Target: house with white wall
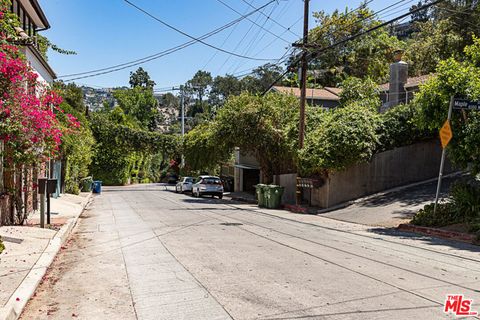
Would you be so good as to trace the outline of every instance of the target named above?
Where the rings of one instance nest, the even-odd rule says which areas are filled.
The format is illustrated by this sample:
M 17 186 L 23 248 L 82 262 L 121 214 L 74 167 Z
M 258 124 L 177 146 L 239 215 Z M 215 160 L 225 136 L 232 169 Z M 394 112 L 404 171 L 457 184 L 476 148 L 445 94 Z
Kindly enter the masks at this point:
M 38 1 L 36 0 L 12 0 L 10 11 L 18 16 L 20 23 L 20 27 L 16 31 L 21 40 L 22 50 L 31 66 L 38 75 L 38 81 L 45 83 L 52 83 L 56 78 L 56 74 L 45 59 L 40 52 L 37 36 L 39 32 L 49 29 L 50 25 Z

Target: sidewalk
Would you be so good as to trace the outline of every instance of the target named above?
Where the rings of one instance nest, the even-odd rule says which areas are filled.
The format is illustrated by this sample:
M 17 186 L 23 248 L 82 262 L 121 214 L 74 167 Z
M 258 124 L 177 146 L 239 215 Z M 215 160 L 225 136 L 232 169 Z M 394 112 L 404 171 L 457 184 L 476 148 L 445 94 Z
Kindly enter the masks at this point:
M 48 229 L 39 229 L 39 213 L 32 215 L 28 220 L 26 226 L 10 226 L 0 227 L 0 234 L 6 248 L 0 255 L 0 320 L 18 318 L 26 304 L 35 291 L 42 278 L 75 224 L 79 216 L 91 198 L 91 193 L 82 193 L 80 196 L 65 194 L 57 199 L 51 199 L 51 221 L 52 227 Z

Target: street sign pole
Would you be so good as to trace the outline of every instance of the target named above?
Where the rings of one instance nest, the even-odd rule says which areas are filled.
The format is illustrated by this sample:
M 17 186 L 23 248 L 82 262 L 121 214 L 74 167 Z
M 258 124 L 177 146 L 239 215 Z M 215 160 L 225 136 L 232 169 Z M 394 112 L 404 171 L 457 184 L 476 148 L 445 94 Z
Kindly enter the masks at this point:
M 445 159 L 446 153 L 446 145 L 442 145 L 443 149 L 442 150 L 441 160 L 440 164 L 439 175 L 437 186 L 435 201 L 434 210 L 434 216 L 436 213 L 438 202 L 440 192 L 443 173 Z M 451 116 L 454 103 L 454 96 L 452 96 L 450 100 L 449 110 L 448 111 L 447 122 L 449 123 L 451 119 Z

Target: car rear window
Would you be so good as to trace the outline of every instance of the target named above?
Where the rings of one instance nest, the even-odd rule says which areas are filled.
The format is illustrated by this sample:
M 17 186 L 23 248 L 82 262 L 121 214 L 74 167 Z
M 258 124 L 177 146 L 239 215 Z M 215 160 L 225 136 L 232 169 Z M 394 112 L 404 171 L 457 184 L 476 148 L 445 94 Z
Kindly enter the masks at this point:
M 185 178 L 185 182 L 193 182 L 193 178 Z
M 220 179 L 212 178 L 204 178 L 202 181 L 202 183 L 207 184 L 221 184 L 221 180 Z

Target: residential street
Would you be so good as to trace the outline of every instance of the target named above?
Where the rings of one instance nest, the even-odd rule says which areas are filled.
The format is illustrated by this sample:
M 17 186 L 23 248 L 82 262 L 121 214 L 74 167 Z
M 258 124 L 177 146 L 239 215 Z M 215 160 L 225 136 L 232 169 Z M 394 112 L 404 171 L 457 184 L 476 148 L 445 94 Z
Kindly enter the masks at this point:
M 480 251 L 478 247 L 440 240 L 421 238 L 382 229 L 376 229 L 315 216 L 293 214 L 278 210 L 261 210 L 251 205 L 233 205 L 229 202 L 205 198 L 199 199 L 166 191 L 164 186 L 152 185 L 105 188 L 83 215 L 72 237 L 58 257 L 24 313 L 22 319 L 258 319 L 443 319 L 443 307 L 446 293 L 460 293 L 475 301 L 474 310 L 479 310 L 480 292 Z

